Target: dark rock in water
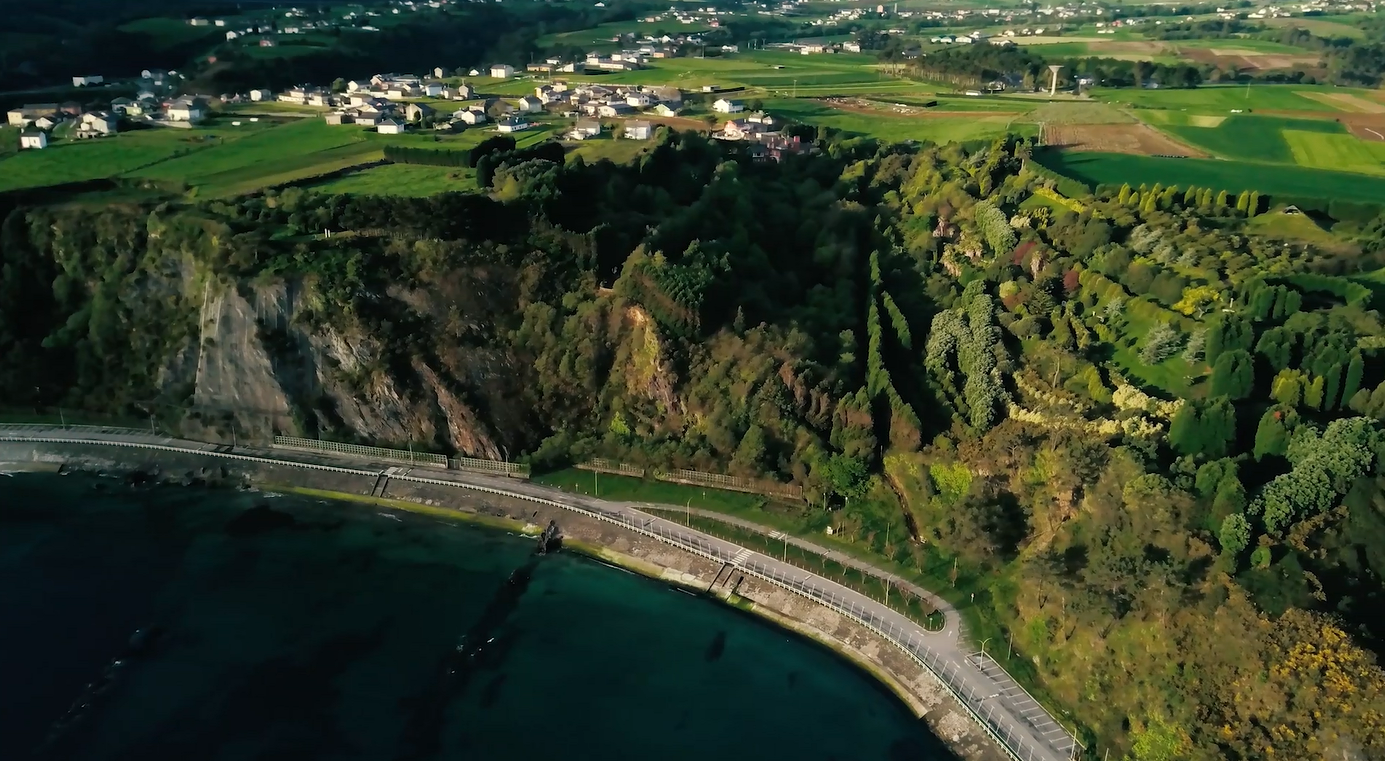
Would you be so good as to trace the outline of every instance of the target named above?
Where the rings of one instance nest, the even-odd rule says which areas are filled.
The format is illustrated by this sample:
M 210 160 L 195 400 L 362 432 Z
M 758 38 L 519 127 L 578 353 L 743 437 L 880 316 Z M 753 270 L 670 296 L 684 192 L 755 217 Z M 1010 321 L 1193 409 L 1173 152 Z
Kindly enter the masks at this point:
M 536 548 L 535 553 L 540 555 L 555 551 L 561 548 L 562 534 L 555 520 L 551 520 L 538 539 L 538 543 Z
M 706 655 L 707 661 L 716 661 L 723 655 L 726 646 L 727 636 L 725 631 L 719 631 L 715 636 L 707 651 Z
M 247 510 L 234 518 L 226 524 L 225 530 L 228 535 L 237 536 L 250 536 L 264 533 L 275 530 L 294 527 L 297 523 L 293 516 L 287 513 L 273 509 L 267 505 L 261 504 Z
M 149 472 L 141 471 L 135 471 L 126 475 L 124 481 L 127 486 L 146 486 L 153 482 L 158 476 L 158 471 L 155 469 Z

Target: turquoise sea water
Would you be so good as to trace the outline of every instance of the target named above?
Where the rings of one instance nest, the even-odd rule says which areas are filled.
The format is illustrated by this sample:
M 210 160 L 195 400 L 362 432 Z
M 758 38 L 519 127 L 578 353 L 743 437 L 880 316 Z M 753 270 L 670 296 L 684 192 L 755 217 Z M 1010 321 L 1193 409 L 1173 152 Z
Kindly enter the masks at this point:
M 472 526 L 303 499 L 176 488 L 140 490 L 84 477 L 0 476 L 0 759 L 294 759 L 604 759 L 953 759 L 936 738 L 876 682 L 820 647 L 717 603 L 569 554 L 534 559 L 530 540 Z

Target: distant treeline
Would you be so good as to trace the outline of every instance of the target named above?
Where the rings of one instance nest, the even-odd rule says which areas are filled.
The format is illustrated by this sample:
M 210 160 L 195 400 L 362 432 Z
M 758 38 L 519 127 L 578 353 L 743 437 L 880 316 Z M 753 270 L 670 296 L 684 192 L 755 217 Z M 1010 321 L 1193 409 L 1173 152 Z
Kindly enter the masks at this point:
M 1088 57 L 1072 58 L 1047 58 L 1026 47 L 977 44 L 949 47 L 929 54 L 913 63 L 913 68 L 923 77 L 955 84 L 980 86 L 998 79 L 1020 77 L 1023 87 L 1030 88 L 1047 84 L 1048 65 L 1061 64 L 1066 68 L 1060 74 L 1060 82 L 1083 76 L 1090 76 L 1103 86 L 1122 87 L 1137 86 L 1146 81 L 1153 81 L 1164 87 L 1194 88 L 1204 80 L 1204 74 L 1199 67 L 1187 64 L 1173 64 Z

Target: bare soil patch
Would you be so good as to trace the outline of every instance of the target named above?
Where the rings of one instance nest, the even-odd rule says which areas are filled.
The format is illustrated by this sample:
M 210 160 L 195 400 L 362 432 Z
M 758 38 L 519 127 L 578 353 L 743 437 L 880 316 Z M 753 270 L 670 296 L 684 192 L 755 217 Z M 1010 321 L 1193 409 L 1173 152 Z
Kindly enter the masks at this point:
M 1350 113 L 1385 114 L 1385 104 L 1375 102 L 1362 98 L 1350 93 L 1332 93 L 1313 91 L 1296 91 L 1295 94 L 1335 107 Z
M 1178 56 L 1200 63 L 1212 65 L 1225 69 L 1248 70 L 1264 70 L 1317 67 L 1321 62 L 1321 56 L 1310 54 L 1291 54 L 1263 53 L 1232 48 L 1183 48 L 1178 50 Z
M 1152 156 L 1207 157 L 1206 153 L 1176 141 L 1170 137 L 1144 124 L 1060 124 L 1045 127 L 1042 136 L 1044 145 L 1060 147 L 1075 151 L 1108 152 Z

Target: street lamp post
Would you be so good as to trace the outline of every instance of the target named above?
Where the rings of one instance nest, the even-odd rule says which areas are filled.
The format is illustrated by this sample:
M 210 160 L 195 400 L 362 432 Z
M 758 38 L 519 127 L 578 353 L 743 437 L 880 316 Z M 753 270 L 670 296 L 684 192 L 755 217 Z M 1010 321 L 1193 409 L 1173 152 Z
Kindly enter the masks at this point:
M 990 638 L 987 638 L 982 640 L 981 647 L 981 652 L 982 656 L 985 656 L 985 651 L 986 645 Z

